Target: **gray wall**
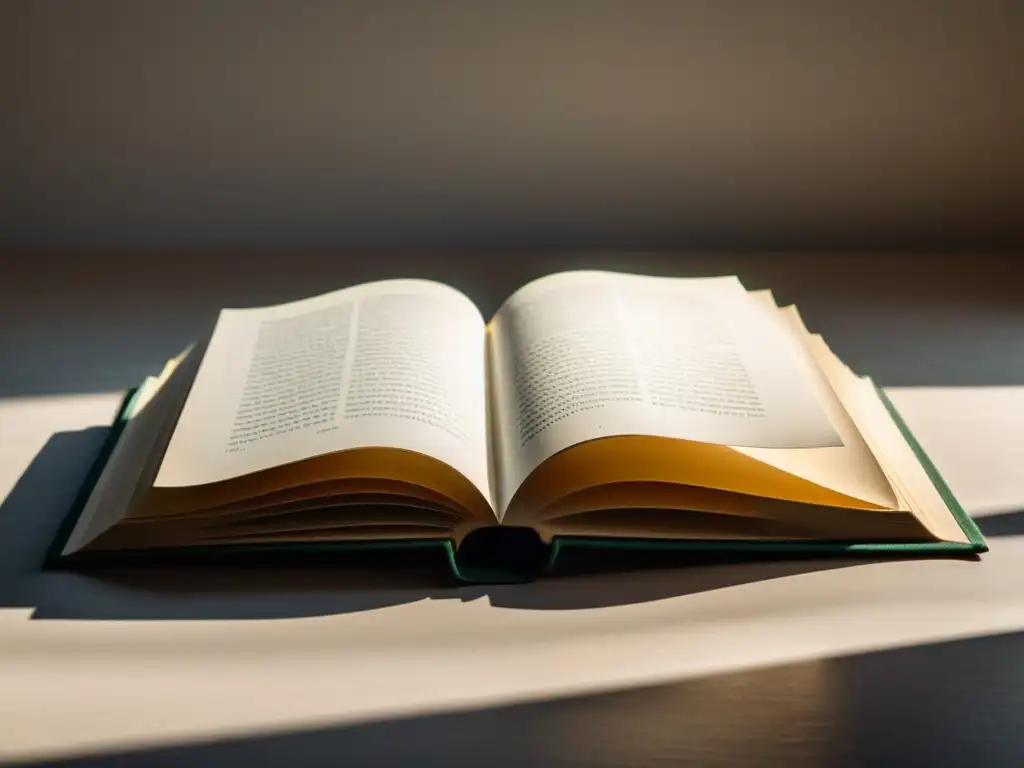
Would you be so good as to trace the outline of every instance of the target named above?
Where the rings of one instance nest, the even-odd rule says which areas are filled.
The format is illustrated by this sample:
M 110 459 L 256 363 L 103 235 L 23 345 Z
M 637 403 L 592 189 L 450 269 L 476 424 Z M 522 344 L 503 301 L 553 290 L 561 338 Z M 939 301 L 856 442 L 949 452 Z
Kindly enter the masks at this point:
M 0 246 L 310 246 L 369 245 L 734 248 L 979 248 L 1024 245 L 1024 5 L 1019 2 L 810 2 L 606 2 L 595 0 L 296 2 L 27 0 L 0 4 Z

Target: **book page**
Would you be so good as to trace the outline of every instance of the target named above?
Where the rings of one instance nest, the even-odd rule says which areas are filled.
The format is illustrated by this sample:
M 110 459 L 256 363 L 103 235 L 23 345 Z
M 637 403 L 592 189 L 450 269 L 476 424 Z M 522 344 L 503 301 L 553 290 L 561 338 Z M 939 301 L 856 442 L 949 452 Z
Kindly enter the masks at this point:
M 764 323 L 764 316 L 736 277 L 683 279 L 659 278 L 599 272 L 571 272 L 538 279 L 517 292 L 501 308 L 490 325 L 493 411 L 500 479 L 498 494 L 502 510 L 525 477 L 545 460 L 574 444 L 611 436 L 648 435 L 724 445 L 775 448 L 807 448 L 843 444 L 815 390 L 812 369 L 777 323 Z
M 64 554 L 79 550 L 118 522 L 126 512 L 140 487 L 155 469 L 152 463 L 159 450 L 166 442 L 175 415 L 181 407 L 188 390 L 188 384 L 197 369 L 198 361 L 193 347 L 168 362 L 160 376 L 147 378 L 127 403 L 122 417 L 126 422 L 94 486 L 74 528 L 65 545 Z
M 834 384 L 837 392 L 905 504 L 932 535 L 942 540 L 968 544 L 969 538 L 951 511 L 947 503 L 882 401 L 880 394 L 870 379 L 856 375 L 831 350 L 820 335 L 813 334 L 809 341 L 813 353 Z
M 808 361 L 813 372 L 813 383 L 823 404 L 842 439 L 842 445 L 794 451 L 769 448 L 734 447 L 737 451 L 789 474 L 801 477 L 822 486 L 887 509 L 899 509 L 901 503 L 874 454 L 837 394 L 834 382 L 829 379 L 829 370 L 816 361 L 811 344 L 811 337 L 795 305 L 778 308 L 770 291 L 760 291 L 749 294 L 765 313 L 765 321 L 779 323 L 783 331 L 791 335 Z
M 423 280 L 389 280 L 345 289 L 311 299 L 265 308 L 222 311 L 154 483 L 154 487 L 184 487 L 216 482 L 337 451 L 366 447 L 397 448 L 424 454 L 454 467 L 490 500 L 487 441 L 484 320 L 469 298 L 451 288 Z

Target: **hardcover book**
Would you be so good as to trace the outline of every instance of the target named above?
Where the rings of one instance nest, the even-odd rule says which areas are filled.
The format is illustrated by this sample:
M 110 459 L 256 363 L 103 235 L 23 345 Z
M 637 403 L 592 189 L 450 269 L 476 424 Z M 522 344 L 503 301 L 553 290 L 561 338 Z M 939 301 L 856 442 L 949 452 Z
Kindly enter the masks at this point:
M 659 552 L 812 553 L 968 553 L 985 551 L 985 543 L 882 391 L 842 363 L 820 336 L 808 330 L 795 306 L 778 307 L 770 291 L 747 291 L 736 277 L 682 279 L 583 271 L 542 277 L 517 290 L 488 321 L 469 298 L 451 287 L 425 280 L 384 280 L 272 307 L 223 310 L 203 338 L 132 392 L 51 556 L 56 563 L 114 562 L 128 554 L 151 562 L 170 555 L 329 551 L 341 558 L 427 550 L 440 554 L 462 580 L 506 581 L 519 546 L 543 553 L 535 569 L 550 569 L 567 550 Z

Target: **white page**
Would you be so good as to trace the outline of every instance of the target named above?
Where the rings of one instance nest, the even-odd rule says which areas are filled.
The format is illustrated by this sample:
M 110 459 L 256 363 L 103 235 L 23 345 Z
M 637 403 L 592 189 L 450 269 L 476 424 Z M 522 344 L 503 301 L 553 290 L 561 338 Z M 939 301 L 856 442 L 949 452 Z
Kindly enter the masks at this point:
M 813 386 L 813 372 L 777 323 L 769 323 L 736 277 L 684 279 L 660 278 L 599 272 L 570 272 L 538 279 L 517 292 L 502 306 L 491 325 L 494 411 L 501 479 L 500 506 L 503 510 L 523 479 L 544 460 L 572 445 L 601 437 L 638 434 L 738 446 L 773 448 L 810 448 L 843 444 Z
M 157 487 L 189 486 L 219 481 L 332 452 L 361 447 L 394 447 L 433 456 L 457 469 L 490 500 L 487 455 L 484 320 L 469 298 L 449 287 L 423 280 L 390 280 L 349 288 L 306 300 L 265 308 L 225 310 L 221 315 L 155 481 Z

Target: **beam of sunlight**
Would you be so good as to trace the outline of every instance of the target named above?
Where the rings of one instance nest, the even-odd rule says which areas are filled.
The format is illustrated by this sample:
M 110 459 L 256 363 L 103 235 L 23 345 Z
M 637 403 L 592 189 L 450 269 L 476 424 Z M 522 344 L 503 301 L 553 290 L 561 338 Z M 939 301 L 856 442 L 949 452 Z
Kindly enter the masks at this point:
M 722 674 L 1024 630 L 1024 532 L 991 536 L 991 551 L 978 561 L 942 559 L 874 561 L 806 569 L 754 563 L 576 578 L 497 588 L 410 588 L 339 585 L 328 590 L 365 600 L 354 608 L 278 618 L 204 618 L 199 609 L 213 601 L 302 601 L 312 586 L 265 573 L 255 589 L 240 596 L 213 582 L 186 592 L 163 591 L 74 574 L 42 573 L 26 559 L 24 571 L 7 573 L 17 561 L 0 540 L 0 577 L 21 579 L 20 603 L 0 603 L 0 722 L 19 738 L 0 741 L 0 759 L 35 758 L 204 742 L 550 700 L 701 679 Z M 1024 481 L 1019 471 L 1024 453 L 1024 388 L 895 389 L 892 397 L 970 512 L 1024 511 Z M 107 423 L 119 401 L 119 394 L 0 401 L 1 499 L 53 434 Z M 132 620 L 89 620 L 87 609 L 134 602 L 152 617 Z M 35 514 L 60 514 L 42 504 Z

